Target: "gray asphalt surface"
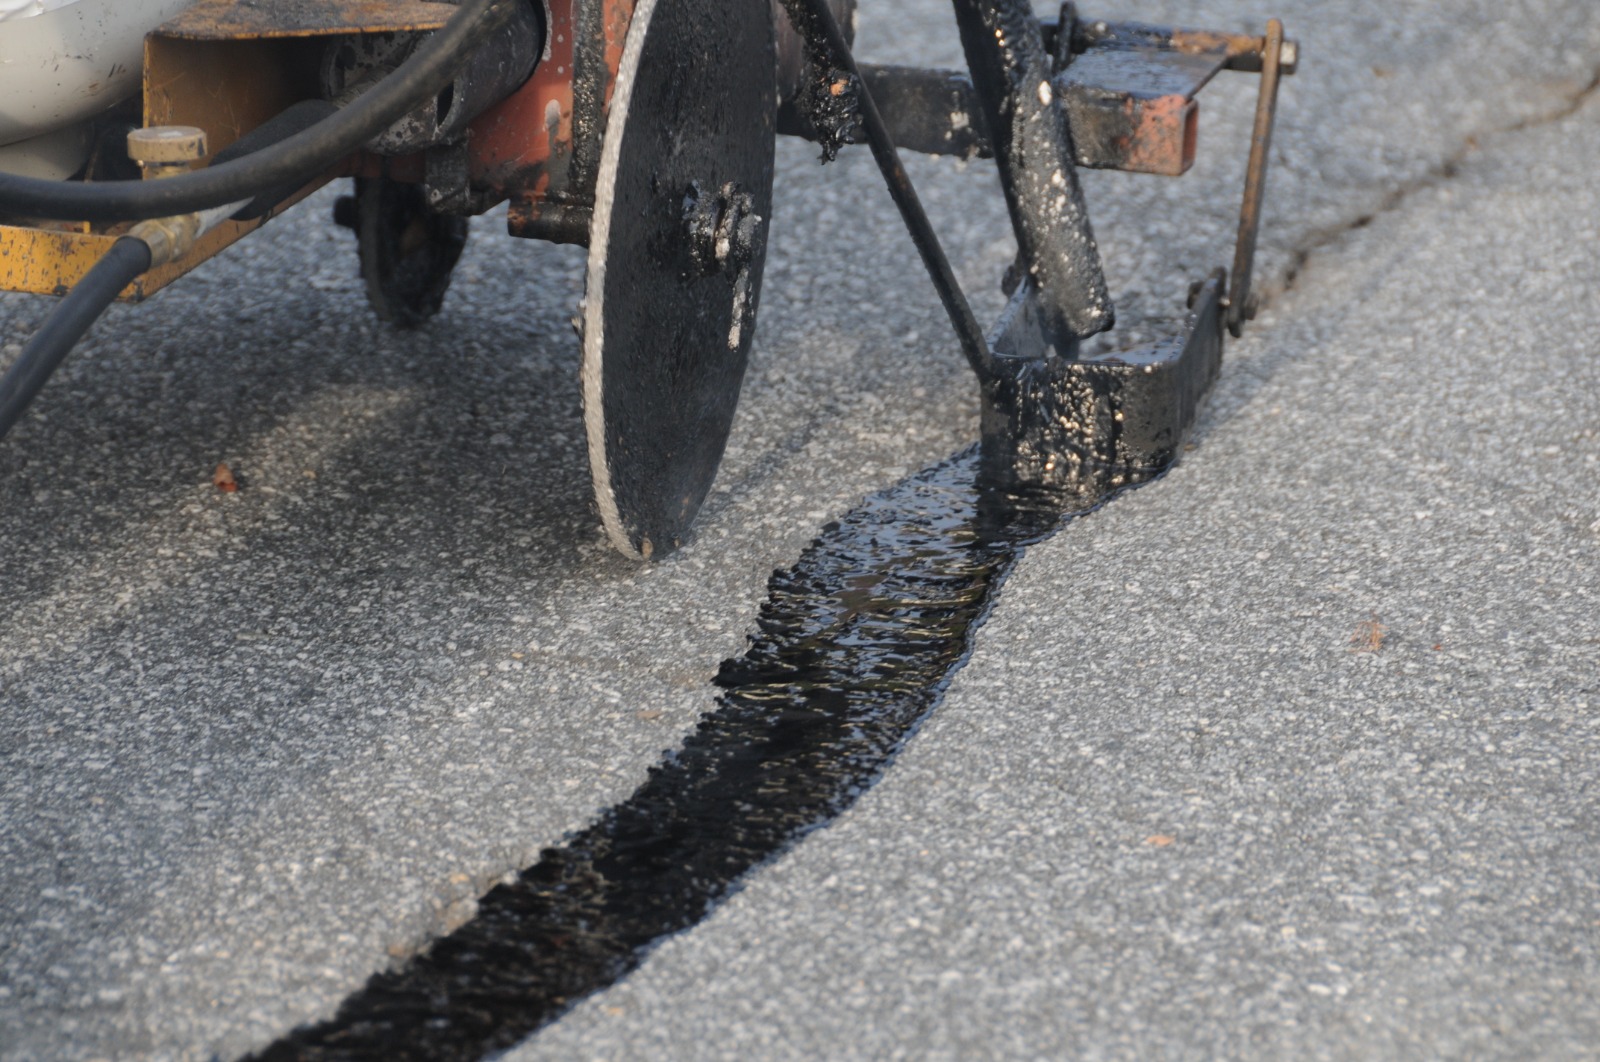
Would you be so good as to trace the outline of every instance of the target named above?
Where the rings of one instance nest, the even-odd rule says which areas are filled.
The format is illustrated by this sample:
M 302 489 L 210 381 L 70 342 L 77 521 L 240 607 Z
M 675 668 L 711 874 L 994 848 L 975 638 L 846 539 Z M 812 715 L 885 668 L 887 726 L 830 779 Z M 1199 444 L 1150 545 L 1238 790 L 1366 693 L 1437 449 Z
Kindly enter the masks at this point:
M 1600 9 L 1573 3 L 1247 4 L 1121 4 L 1115 15 L 1241 30 L 1281 14 L 1307 59 L 1284 93 L 1260 272 L 1273 303 L 1229 360 L 1183 465 L 1029 552 L 947 700 L 876 789 L 635 973 L 520 1047 L 512 1057 L 1589 1056 L 1600 1039 L 1595 783 L 1600 381 L 1595 355 L 1600 104 L 1584 94 L 1600 65 Z M 819 169 L 808 145 L 787 144 L 755 360 L 724 472 L 687 550 L 644 569 L 607 554 L 589 505 L 570 316 L 583 279 L 577 253 L 509 239 L 481 221 L 441 319 L 418 334 L 389 333 L 365 312 L 348 234 L 330 225 L 325 194 L 150 303 L 110 314 L 0 454 L 0 1052 L 5 1058 L 224 1057 L 268 1042 L 471 914 L 473 896 L 630 791 L 711 702 L 710 672 L 739 649 L 770 569 L 790 562 L 826 518 L 975 437 L 973 387 L 865 156 Z M 1176 315 L 1188 279 L 1227 259 L 1254 82 L 1241 77 L 1207 91 L 1201 162 L 1183 181 L 1091 174 L 1087 190 L 1123 319 L 1137 333 Z M 917 160 L 911 169 L 985 314 L 1011 247 L 997 188 L 985 166 Z M 953 63 L 960 54 L 943 8 L 920 2 L 862 12 L 864 58 Z M 45 302 L 0 299 L 1 362 L 39 322 Z M 1385 628 L 1378 652 L 1351 652 L 1363 621 Z M 225 459 L 242 490 L 220 495 L 208 477 Z

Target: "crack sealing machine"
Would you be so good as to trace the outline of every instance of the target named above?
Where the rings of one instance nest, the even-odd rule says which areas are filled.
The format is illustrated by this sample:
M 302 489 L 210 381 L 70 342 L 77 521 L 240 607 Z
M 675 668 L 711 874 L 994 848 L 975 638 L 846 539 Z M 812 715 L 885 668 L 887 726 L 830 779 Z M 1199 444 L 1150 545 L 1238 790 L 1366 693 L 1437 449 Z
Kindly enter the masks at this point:
M 467 219 L 505 202 L 510 234 L 588 247 L 586 290 L 580 316 L 582 393 L 596 505 L 612 543 L 630 557 L 660 556 L 683 541 L 723 456 L 754 330 L 772 202 L 775 135 L 808 137 L 828 160 L 853 142 L 869 145 L 983 390 L 984 466 L 1007 483 L 1061 483 L 1090 472 L 1132 482 L 1168 464 L 1219 364 L 1224 334 L 1253 316 L 1251 273 L 1280 75 L 1295 72 L 1298 50 L 1275 19 L 1260 37 L 1082 18 L 1070 2 L 1053 18 L 1038 18 L 1026 0 L 952 0 L 968 70 L 856 64 L 850 0 L 0 0 L 0 289 L 62 296 L 0 379 L 0 437 L 9 431 L 77 341 L 112 300 L 143 300 L 333 179 L 353 179 L 334 219 L 353 230 L 371 308 L 398 327 L 416 326 L 438 310 L 467 237 Z M 1195 161 L 1198 91 L 1223 69 L 1259 73 L 1260 91 L 1233 267 L 1193 284 L 1182 333 L 1138 349 L 1088 356 L 1079 346 L 1115 321 L 1077 171 L 1080 166 L 1179 176 Z M 1007 308 L 988 334 L 975 321 L 896 150 L 995 159 L 1018 245 Z

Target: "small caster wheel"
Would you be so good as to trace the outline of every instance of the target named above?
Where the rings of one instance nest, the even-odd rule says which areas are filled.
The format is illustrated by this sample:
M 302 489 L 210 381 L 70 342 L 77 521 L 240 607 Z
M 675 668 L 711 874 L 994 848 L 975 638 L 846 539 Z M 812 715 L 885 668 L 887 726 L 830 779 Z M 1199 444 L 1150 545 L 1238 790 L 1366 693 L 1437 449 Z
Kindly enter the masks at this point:
M 339 198 L 334 207 L 334 221 L 356 232 L 361 270 L 370 305 L 381 319 L 403 329 L 418 326 L 438 312 L 468 235 L 468 219 L 434 212 L 427 204 L 422 186 L 378 178 L 355 178 L 355 196 Z

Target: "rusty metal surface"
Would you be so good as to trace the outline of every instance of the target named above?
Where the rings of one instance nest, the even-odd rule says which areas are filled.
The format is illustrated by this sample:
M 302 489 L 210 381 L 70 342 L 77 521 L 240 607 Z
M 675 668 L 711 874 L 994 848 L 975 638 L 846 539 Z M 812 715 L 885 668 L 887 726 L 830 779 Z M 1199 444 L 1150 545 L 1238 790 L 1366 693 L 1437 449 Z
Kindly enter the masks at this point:
M 1128 94 L 1145 99 L 1173 96 L 1191 98 L 1225 66 L 1225 56 L 1215 53 L 1192 54 L 1155 48 L 1096 48 L 1075 57 L 1062 75 L 1069 83 L 1091 85 Z
M 548 0 L 544 56 L 522 88 L 475 119 L 470 127 L 469 174 L 474 187 L 496 193 L 502 198 L 538 200 L 562 197 L 570 188 L 573 124 L 574 0 Z
M 366 33 L 432 30 L 441 27 L 455 11 L 454 4 L 427 2 L 423 0 L 202 0 L 155 31 L 163 37 L 213 41 L 320 36 L 348 33 Z
M 1255 312 L 1250 291 L 1254 256 L 1262 209 L 1271 137 L 1274 125 L 1280 70 L 1278 59 L 1283 41 L 1283 24 L 1273 18 L 1269 23 L 1245 189 L 1236 246 L 1227 322 L 1231 333 L 1238 337 L 1245 320 L 1253 319 Z
M 1073 47 L 1055 81 L 1062 95 L 1073 102 L 1072 117 L 1074 137 L 1091 156 L 1113 160 L 1117 169 L 1170 176 L 1180 176 L 1192 166 L 1197 149 L 1198 107 L 1194 97 L 1229 62 L 1229 53 L 1222 42 L 1209 49 L 1193 49 L 1172 44 L 1187 31 L 1077 20 L 1072 26 Z
M 169 36 L 162 30 L 147 37 L 145 48 L 144 93 L 144 125 L 192 125 L 206 130 L 211 152 L 218 153 L 247 131 L 255 128 L 299 101 L 317 96 L 317 55 L 320 49 L 298 39 L 199 39 Z
M 304 39 L 344 35 L 429 31 L 441 27 L 455 10 L 454 4 L 406 0 L 204 0 L 162 27 L 150 38 L 169 62 L 153 74 L 146 72 L 147 97 L 159 111 L 208 112 L 207 121 L 191 120 L 206 128 L 219 148 L 290 103 L 318 94 L 315 50 L 295 46 Z M 574 87 L 582 34 L 575 31 L 575 0 L 548 0 L 540 5 L 548 30 L 539 64 L 523 87 L 470 123 L 469 173 L 476 202 L 486 207 L 509 197 L 572 199 L 582 204 L 581 181 L 571 171 L 575 144 Z M 588 48 L 597 57 L 595 124 L 601 122 L 633 6 L 632 0 L 578 0 L 593 27 Z M 356 155 L 342 172 L 405 181 L 425 179 L 421 153 L 381 159 L 368 154 Z M 203 101 L 199 86 L 227 83 L 219 99 Z M 238 78 L 236 63 L 250 67 L 249 78 Z
M 1134 92 L 1067 80 L 1064 74 L 1056 83 L 1073 132 L 1079 165 L 1167 176 L 1180 176 L 1191 167 L 1196 156 L 1198 137 L 1198 103 L 1189 95 L 1176 93 L 1147 97 Z
M 562 242 L 580 242 L 572 225 L 592 209 L 602 135 L 625 39 L 635 8 L 634 0 L 549 0 L 545 13 L 549 21 L 545 57 L 521 89 L 480 116 L 471 125 L 469 169 L 473 192 L 484 202 L 512 200 L 507 229 L 512 235 L 550 238 L 548 233 L 562 234 Z
M 1075 84 L 1060 78 L 1053 83 L 1071 129 L 1076 162 L 1080 167 L 1179 176 L 1191 166 L 1196 155 L 1198 104 L 1185 96 L 1166 96 L 1148 99 L 1096 85 Z M 993 151 L 969 76 L 963 71 L 861 63 L 860 74 L 878 106 L 897 147 L 928 154 L 991 158 Z M 791 109 L 779 109 L 779 133 L 816 140 L 815 132 Z
M 1243 72 L 1259 72 L 1262 67 L 1262 56 L 1267 46 L 1266 36 L 1260 36 L 1168 27 L 1132 22 L 1115 22 L 1093 19 L 1077 19 L 1071 29 L 1070 53 L 1076 56 L 1093 51 L 1151 49 L 1186 55 L 1220 58 L 1226 69 Z M 1295 41 L 1284 40 L 1280 62 L 1282 74 L 1294 74 L 1297 68 L 1298 47 Z M 1047 43 L 1053 47 L 1060 27 L 1054 20 L 1044 20 L 1041 24 Z

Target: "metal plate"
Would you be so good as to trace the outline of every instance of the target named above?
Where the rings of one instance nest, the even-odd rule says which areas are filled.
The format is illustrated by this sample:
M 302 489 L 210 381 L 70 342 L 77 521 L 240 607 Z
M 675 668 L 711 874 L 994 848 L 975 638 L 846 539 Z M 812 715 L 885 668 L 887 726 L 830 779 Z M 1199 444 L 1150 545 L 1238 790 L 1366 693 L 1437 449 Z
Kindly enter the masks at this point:
M 235 40 L 434 30 L 442 27 L 454 12 L 454 5 L 447 2 L 425 2 L 421 0 L 274 0 L 269 4 L 254 0 L 202 0 L 164 24 L 155 32 L 162 37 L 196 40 Z
M 604 138 L 591 232 L 584 319 L 583 391 L 592 475 L 600 514 L 612 543 L 631 557 L 659 556 L 680 544 L 712 483 L 731 425 L 754 325 L 771 203 L 774 141 L 775 63 L 770 5 L 739 0 L 640 0 L 628 31 Z M 730 196 L 742 205 L 747 216 L 734 247 L 705 231 L 709 206 Z

